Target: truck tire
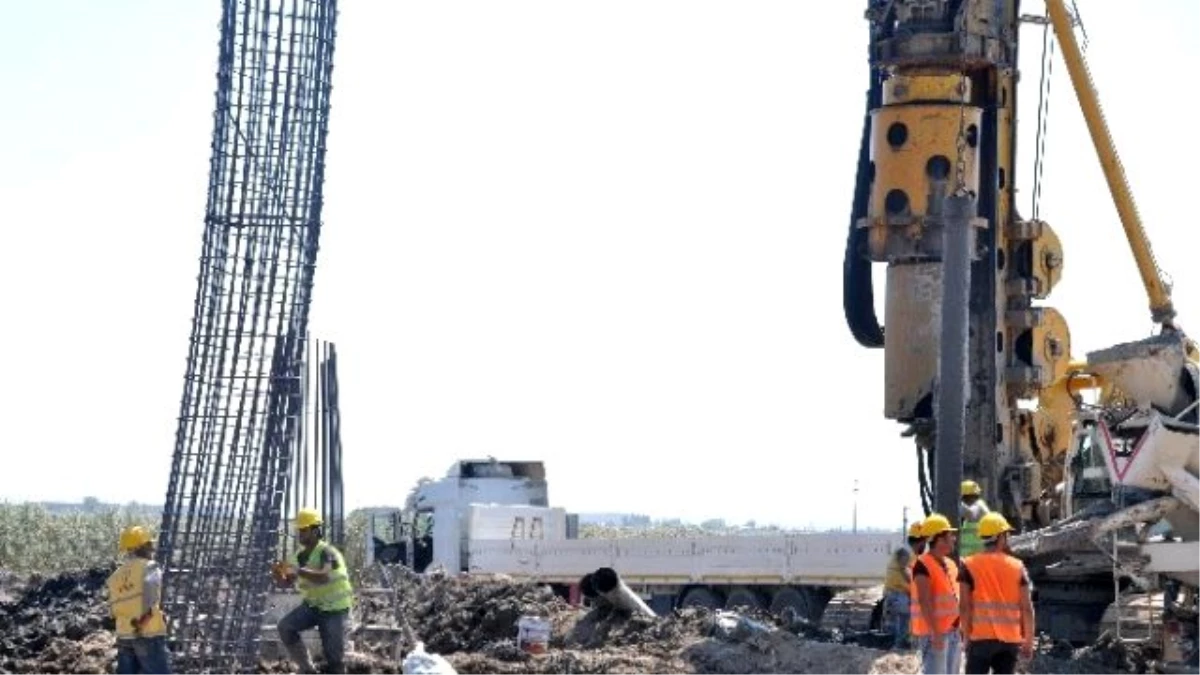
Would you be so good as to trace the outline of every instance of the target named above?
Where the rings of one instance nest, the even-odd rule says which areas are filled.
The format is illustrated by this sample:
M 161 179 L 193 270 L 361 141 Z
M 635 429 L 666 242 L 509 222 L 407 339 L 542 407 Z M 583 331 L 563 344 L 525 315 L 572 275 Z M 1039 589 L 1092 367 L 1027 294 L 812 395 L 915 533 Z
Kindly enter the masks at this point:
M 679 604 L 681 608 L 694 607 L 702 607 L 711 610 L 721 609 L 724 604 L 718 594 L 708 588 L 702 587 L 694 587 L 685 592 Z
M 784 587 L 776 590 L 773 595 L 770 607 L 770 612 L 780 618 L 785 620 L 790 616 L 818 624 L 832 595 L 828 589 L 816 587 Z
M 767 606 L 764 597 L 757 589 L 746 587 L 736 587 L 728 593 L 724 608 L 730 610 L 746 609 L 759 610 L 763 609 Z

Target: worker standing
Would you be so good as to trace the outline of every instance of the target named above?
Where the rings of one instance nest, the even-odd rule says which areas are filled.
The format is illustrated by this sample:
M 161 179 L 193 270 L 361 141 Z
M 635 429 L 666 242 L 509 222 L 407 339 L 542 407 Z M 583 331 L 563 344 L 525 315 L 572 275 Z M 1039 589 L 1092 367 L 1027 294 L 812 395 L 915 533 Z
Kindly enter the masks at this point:
M 353 603 L 353 591 L 345 561 L 340 551 L 322 539 L 322 517 L 315 509 L 300 509 L 295 520 L 299 548 L 288 562 L 276 562 L 271 571 L 278 584 L 285 587 L 296 584 L 302 596 L 302 602 L 280 620 L 277 626 L 280 640 L 290 656 L 303 673 L 316 673 L 300 633 L 315 627 L 319 633 L 328 673 L 344 673 L 345 629 L 348 615 Z
M 883 606 L 886 625 L 890 628 L 893 638 L 893 649 L 906 649 L 909 645 L 911 571 L 918 557 L 923 551 L 923 539 L 920 534 L 921 523 L 917 521 L 910 525 L 907 535 L 908 548 L 901 547 L 892 553 L 886 570 Z
M 964 559 L 961 577 L 961 612 L 963 632 L 969 642 L 966 651 L 966 673 L 1014 673 L 1018 657 L 1027 659 L 1032 656 L 1035 625 L 1031 582 L 1024 564 L 1008 552 L 1008 533 L 1013 529 L 1000 513 L 988 513 L 979 522 L 979 533 L 983 542 L 983 551 Z
M 169 673 L 170 669 L 166 638 L 166 620 L 161 608 L 161 569 L 152 558 L 154 549 L 150 532 L 141 526 L 132 526 L 121 532 L 119 539 L 119 549 L 126 556 L 121 565 L 108 577 L 106 584 L 111 615 L 114 619 L 117 642 L 117 673 Z
M 919 556 L 912 570 L 913 581 L 910 593 L 912 634 L 918 638 L 918 648 L 922 656 L 922 672 L 928 674 L 960 673 L 961 662 L 961 645 L 960 632 L 958 566 L 953 557 L 957 532 L 944 515 L 933 513 L 923 521 L 920 534 L 926 541 L 926 551 Z
M 961 525 L 961 530 L 959 540 L 959 557 L 964 558 L 979 552 L 983 548 L 978 531 L 978 523 L 990 510 L 982 498 L 982 490 L 978 483 L 973 480 L 966 480 L 961 483 L 960 493 L 961 499 L 959 518 Z

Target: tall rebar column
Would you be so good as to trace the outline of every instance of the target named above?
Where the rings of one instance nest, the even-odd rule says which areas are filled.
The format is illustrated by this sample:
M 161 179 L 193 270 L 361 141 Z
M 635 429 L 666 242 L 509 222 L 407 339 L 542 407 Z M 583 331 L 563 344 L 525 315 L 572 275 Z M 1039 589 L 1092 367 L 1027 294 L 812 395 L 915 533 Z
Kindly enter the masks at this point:
M 336 348 L 332 343 L 309 339 L 303 383 L 304 398 L 303 425 L 294 439 L 289 489 L 286 494 L 282 511 L 284 519 L 283 530 L 290 533 L 290 520 L 300 508 L 315 508 L 323 515 L 325 540 L 340 548 L 344 546 L 344 495 L 342 487 L 342 453 Z M 295 550 L 294 536 L 284 536 L 282 546 L 283 558 Z
M 165 572 L 163 604 L 171 625 L 171 637 L 179 668 L 201 667 L 219 672 L 246 672 L 256 664 L 262 615 L 270 582 L 268 568 L 278 551 L 283 496 L 286 491 L 302 402 L 302 366 L 314 269 L 318 247 L 337 0 L 223 0 L 218 77 L 203 249 L 176 442 L 157 551 Z

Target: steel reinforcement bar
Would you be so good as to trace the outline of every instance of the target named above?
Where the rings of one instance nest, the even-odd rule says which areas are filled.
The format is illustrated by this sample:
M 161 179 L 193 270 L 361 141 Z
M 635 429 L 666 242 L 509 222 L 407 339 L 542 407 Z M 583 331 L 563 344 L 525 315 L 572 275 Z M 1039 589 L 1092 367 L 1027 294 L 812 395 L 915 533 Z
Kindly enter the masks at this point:
M 256 666 L 262 614 L 271 579 L 266 571 L 277 551 L 294 447 L 301 423 L 303 365 L 311 291 L 318 248 L 337 0 L 224 0 L 220 35 L 218 81 L 203 248 L 176 441 L 160 533 L 158 558 L 165 571 L 163 604 L 171 625 L 171 641 L 179 667 L 243 673 Z

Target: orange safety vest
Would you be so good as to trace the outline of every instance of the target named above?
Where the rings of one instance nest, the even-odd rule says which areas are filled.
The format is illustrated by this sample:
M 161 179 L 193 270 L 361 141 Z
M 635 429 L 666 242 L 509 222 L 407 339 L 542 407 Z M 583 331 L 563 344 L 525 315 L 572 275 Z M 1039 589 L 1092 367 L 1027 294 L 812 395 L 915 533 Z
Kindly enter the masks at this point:
M 959 616 L 959 599 L 958 567 L 953 559 L 944 558 L 945 568 L 932 554 L 926 553 L 918 557 L 928 571 L 932 596 L 933 612 L 932 623 L 938 635 L 950 632 Z M 925 617 L 919 600 L 915 576 L 910 584 L 910 625 L 912 636 L 930 635 L 930 617 Z
M 1001 552 L 983 552 L 968 557 L 963 561 L 972 576 L 972 618 L 969 639 L 973 641 L 994 640 L 1012 644 L 1019 644 L 1023 641 L 1021 617 L 1021 603 L 1022 593 L 1020 585 L 1024 570 L 1023 564 L 1019 559 Z

